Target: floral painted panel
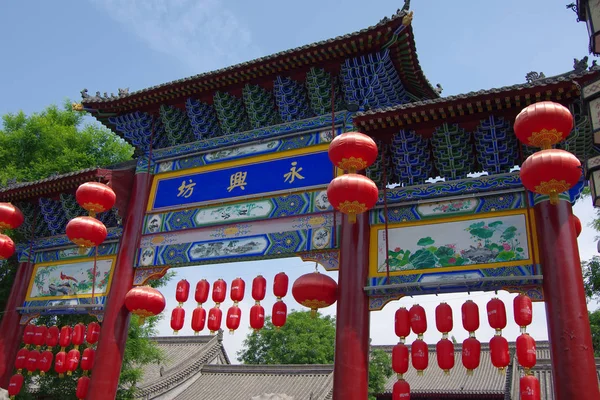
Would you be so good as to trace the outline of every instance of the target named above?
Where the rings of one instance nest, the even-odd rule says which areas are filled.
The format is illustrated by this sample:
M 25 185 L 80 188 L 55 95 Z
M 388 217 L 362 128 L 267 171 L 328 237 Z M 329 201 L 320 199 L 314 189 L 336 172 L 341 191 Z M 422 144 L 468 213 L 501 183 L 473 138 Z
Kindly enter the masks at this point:
M 476 219 L 394 228 L 389 230 L 389 261 L 390 271 L 404 271 L 486 264 L 503 263 L 530 259 L 527 236 L 527 222 L 524 214 L 513 215 L 482 219 Z M 386 272 L 385 239 L 385 230 L 378 230 L 377 272 Z
M 473 212 L 479 203 L 479 199 L 474 198 L 472 199 L 463 199 L 447 202 L 439 202 L 417 205 L 417 212 L 424 217 L 428 217 L 442 215 L 463 214 Z

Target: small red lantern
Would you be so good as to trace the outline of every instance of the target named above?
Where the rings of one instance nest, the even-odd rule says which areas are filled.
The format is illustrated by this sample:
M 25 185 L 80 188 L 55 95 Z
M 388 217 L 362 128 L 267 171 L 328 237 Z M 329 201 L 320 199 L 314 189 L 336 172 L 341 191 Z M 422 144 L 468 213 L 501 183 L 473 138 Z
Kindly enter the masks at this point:
M 582 231 L 582 225 L 581 221 L 576 215 L 572 215 L 572 219 L 575 226 L 575 232 L 577 237 L 579 237 Z
M 45 344 L 46 335 L 47 331 L 47 327 L 43 325 L 40 325 L 35 327 L 33 342 L 33 343 L 36 347 L 36 350 L 40 350 L 41 346 Z
M 453 342 L 446 338 L 442 338 L 437 344 L 436 347 L 436 353 L 438 366 L 443 370 L 446 375 L 449 375 L 450 370 L 454 367 L 455 361 L 455 353 L 454 346 Z
M 429 355 L 428 347 L 426 343 L 421 339 L 417 339 L 412 343 L 411 348 L 411 358 L 413 367 L 416 369 L 419 376 L 423 375 L 423 371 L 428 367 Z
M 201 307 L 198 307 L 194 309 L 192 316 L 191 322 L 191 326 L 194 331 L 194 334 L 197 335 L 204 329 L 206 321 L 206 310 Z
M 526 375 L 520 378 L 520 400 L 541 400 L 540 389 L 540 384 L 536 376 L 530 375 Z
M 241 311 L 239 307 L 237 306 L 233 306 L 228 309 L 228 310 L 226 318 L 226 325 L 229 330 L 230 334 L 232 334 L 239 328 L 241 320 Z
M 408 370 L 409 362 L 409 353 L 408 348 L 404 343 L 399 343 L 393 347 L 392 352 L 392 368 L 395 373 L 400 375 L 400 379 Z
M 469 337 L 463 341 L 462 350 L 462 362 L 464 366 L 467 370 L 467 375 L 472 375 L 474 370 L 479 367 L 480 363 L 481 353 L 481 345 L 479 341 L 474 337 Z
M 46 333 L 45 344 L 48 348 L 51 348 L 57 345 L 58 345 L 59 337 L 60 332 L 58 327 L 56 326 L 52 326 L 47 329 Z
M 311 309 L 312 318 L 316 317 L 317 309 L 329 307 L 337 301 L 337 283 L 330 277 L 316 271 L 301 276 L 295 281 L 292 287 L 292 294 L 295 300 L 300 304 Z
M 507 324 L 507 320 L 506 309 L 503 301 L 498 298 L 493 298 L 486 304 L 487 311 L 488 321 L 491 327 L 499 334 L 505 328 Z
M 64 374 L 67 370 L 67 356 L 66 351 L 62 350 L 56 354 L 54 362 L 54 366 L 55 372 L 59 374 L 59 378 L 63 378 Z
M 257 331 L 264 327 L 265 317 L 265 312 L 263 307 L 259 304 L 255 304 L 255 305 L 251 307 L 250 314 L 250 324 L 251 328 Z
M 435 314 L 436 322 L 436 326 L 439 332 L 443 333 L 443 338 L 447 338 L 448 334 L 453 328 L 453 316 L 451 307 L 447 303 L 443 302 L 436 307 Z
M 378 149 L 374 140 L 365 134 L 358 132 L 346 132 L 334 138 L 329 145 L 328 154 L 331 161 L 337 168 L 352 173 L 365 169 L 371 165 L 376 161 L 378 154 Z
M 170 323 L 171 327 L 173 330 L 175 335 L 177 335 L 178 331 L 182 329 L 184 324 L 185 318 L 185 310 L 181 307 L 177 307 L 172 310 L 172 311 Z
M 31 350 L 33 351 L 29 351 L 28 356 L 26 363 L 26 368 L 28 371 L 28 375 L 31 375 L 37 368 L 37 362 L 40 355 L 40 353 L 36 350 Z
M 274 303 L 272 311 L 272 322 L 274 326 L 278 329 L 285 325 L 287 318 L 287 306 L 283 301 L 279 300 Z
M 222 318 L 222 310 L 219 308 L 215 306 L 215 307 L 211 308 L 209 312 L 208 318 L 208 322 L 207 324 L 211 334 L 213 334 L 219 330 L 221 326 Z
M 138 316 L 141 324 L 143 324 L 146 317 L 155 316 L 159 314 L 164 310 L 166 303 L 164 296 L 157 290 L 149 286 L 140 286 L 130 289 L 125 298 L 125 305 L 130 312 Z
M 542 101 L 530 105 L 525 108 L 517 115 L 514 125 L 514 131 L 518 139 L 526 145 L 544 149 L 548 149 L 567 138 L 573 128 L 573 117 L 569 109 L 560 104 L 548 101 Z
M 536 350 L 536 344 L 534 340 L 529 334 L 525 333 L 518 336 L 516 342 L 516 346 L 517 358 L 520 365 L 525 368 L 526 372 L 535 366 L 537 357 Z
M 187 301 L 189 296 L 190 286 L 189 282 L 187 280 L 183 279 L 178 282 L 176 289 L 176 299 L 178 302 L 180 307 Z
M 69 239 L 83 250 L 86 248 L 98 246 L 106 239 L 107 233 L 106 226 L 100 221 L 91 217 L 84 216 L 82 217 L 77 217 L 69 221 L 66 227 L 66 233 Z
M 462 306 L 461 310 L 462 312 L 462 322 L 464 329 L 469 332 L 470 336 L 474 336 L 477 329 L 479 329 L 480 324 L 479 313 L 479 309 L 477 304 L 471 300 L 467 300 Z
M 29 350 L 25 347 L 20 349 L 17 353 L 16 359 L 15 362 L 15 368 L 20 374 L 22 369 L 26 368 Z
M 520 295 L 516 296 L 513 303 L 514 319 L 517 324 L 521 329 L 521 333 L 525 332 L 526 327 L 532 323 L 532 303 L 531 298 L 523 294 L 518 294 Z
M 416 304 L 411 307 L 409 311 L 411 328 L 415 334 L 417 334 L 419 339 L 422 339 L 424 333 L 427 329 L 427 320 L 425 311 L 423 307 L 417 304 Z
M 502 336 L 496 335 L 490 340 L 489 347 L 490 345 L 490 351 L 491 361 L 494 366 L 503 372 L 510 362 L 509 345 L 507 339 Z
M 79 186 L 76 192 L 76 200 L 80 206 L 89 212 L 90 216 L 110 210 L 114 205 L 116 201 L 116 193 L 108 186 L 98 182 L 88 182 Z
M 51 369 L 53 358 L 53 353 L 48 350 L 44 350 L 39 356 L 37 362 L 37 369 L 40 370 L 40 375 L 43 376 Z
M 289 281 L 289 277 L 283 272 L 279 272 L 281 273 L 276 274 L 274 278 L 273 289 L 274 294 L 278 300 L 286 296 L 288 291 Z
M 230 296 L 233 301 L 236 306 L 239 302 L 243 300 L 245 293 L 245 281 L 241 278 L 238 277 L 232 281 L 232 283 L 230 291 Z
M 208 299 L 209 294 L 210 290 L 210 286 L 209 282 L 205 279 L 203 279 L 197 282 L 195 293 L 195 300 L 198 304 L 198 306 L 200 306 L 205 303 Z
M 227 283 L 222 279 L 218 279 L 213 285 L 212 299 L 216 303 L 215 306 L 217 307 L 225 300 L 227 291 Z
M 400 342 L 404 343 L 406 337 L 410 335 L 411 328 L 410 321 L 410 317 L 409 313 L 407 309 L 402 307 L 396 310 L 394 322 L 395 332 L 396 336 L 400 337 Z
M 35 336 L 36 326 L 32 324 L 27 324 L 24 329 L 23 336 L 23 342 L 26 346 L 33 345 Z
M 88 371 L 92 370 L 95 358 L 95 350 L 92 348 L 87 348 L 83 351 L 81 359 L 81 368 L 84 372 L 84 374 L 88 374 Z
M 12 239 L 8 236 L 4 234 L 0 234 L 0 260 L 5 260 L 11 257 L 15 252 L 15 245 Z
M 12 399 L 19 394 L 22 388 L 24 380 L 24 376 L 19 373 L 17 373 L 10 378 L 9 384 L 7 389 L 8 393 L 8 394 L 11 398 Z
M 265 298 L 266 292 L 266 279 L 261 275 L 259 275 L 253 279 L 252 286 L 252 296 L 256 303 L 257 304 Z
M 77 368 L 79 364 L 80 358 L 80 354 L 79 350 L 75 349 L 73 349 L 68 352 L 67 357 L 67 375 L 72 375 L 72 374 Z
M 13 205 L 9 203 L 2 202 L 0 205 L 0 230 L 11 229 L 15 229 L 19 227 L 24 221 L 24 217 L 22 213 L 18 208 Z
M 59 344 L 61 347 L 61 351 L 64 351 L 66 347 L 67 347 L 71 344 L 72 334 L 72 328 L 69 326 L 63 326 L 60 331 L 59 338 Z
M 530 191 L 542 195 L 549 195 L 551 204 L 557 204 L 560 193 L 567 191 L 577 184 L 582 175 L 581 164 L 578 158 L 568 151 L 557 149 L 550 149 L 537 152 L 528 157 L 522 165 L 520 171 L 520 176 L 523 186 Z
M 87 376 L 81 376 L 78 380 L 76 391 L 76 396 L 77 398 L 82 400 L 86 398 L 88 393 L 90 381 L 90 378 Z
M 98 342 L 101 328 L 98 322 L 92 322 L 88 324 L 86 334 L 86 340 L 89 345 L 92 345 Z
M 410 400 L 410 386 L 408 382 L 404 379 L 400 379 L 395 382 L 393 387 L 392 394 L 392 400 Z
M 85 336 L 85 325 L 81 323 L 77 323 L 73 328 L 72 339 L 73 346 L 74 344 L 75 349 L 78 349 L 80 345 L 84 344 Z
M 346 174 L 337 177 L 332 180 L 328 186 L 327 191 L 328 200 L 335 209 L 347 215 L 351 223 L 356 222 L 356 215 L 363 213 L 373 208 L 377 202 L 379 196 L 379 192 L 375 183 L 370 179 L 365 176 L 356 174 Z

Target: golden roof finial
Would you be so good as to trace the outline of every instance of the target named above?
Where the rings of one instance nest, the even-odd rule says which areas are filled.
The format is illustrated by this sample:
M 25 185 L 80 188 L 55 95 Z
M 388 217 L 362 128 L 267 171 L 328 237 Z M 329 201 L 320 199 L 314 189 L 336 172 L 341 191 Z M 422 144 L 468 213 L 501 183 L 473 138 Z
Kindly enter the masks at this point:
M 402 25 L 407 26 L 408 26 L 411 24 L 413 17 L 413 11 L 410 11 L 408 14 L 403 17 L 402 21 Z
M 83 106 L 81 103 L 72 103 L 72 111 L 84 111 Z

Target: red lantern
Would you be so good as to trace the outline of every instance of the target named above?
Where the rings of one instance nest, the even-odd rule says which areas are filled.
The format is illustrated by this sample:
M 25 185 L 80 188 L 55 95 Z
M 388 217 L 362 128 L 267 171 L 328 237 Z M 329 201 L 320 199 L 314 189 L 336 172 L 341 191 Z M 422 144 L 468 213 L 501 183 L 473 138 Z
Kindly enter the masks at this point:
M 399 343 L 393 347 L 392 352 L 392 365 L 393 371 L 401 376 L 407 372 L 409 364 L 409 355 L 408 348 L 404 343 Z
M 536 363 L 536 344 L 534 340 L 529 334 L 525 333 L 518 336 L 516 342 L 516 346 L 517 358 L 519 363 L 526 371 L 534 367 Z
M 507 339 L 499 335 L 495 335 L 490 341 L 489 345 L 490 347 L 490 351 L 491 361 L 493 365 L 501 371 L 504 371 L 507 366 L 509 365 L 510 361 L 509 345 Z
M 28 356 L 26 363 L 26 368 L 28 371 L 28 375 L 31 375 L 37 368 L 37 362 L 40 355 L 40 353 L 36 350 L 31 350 L 33 351 L 29 351 Z
M 187 280 L 183 279 L 178 282 L 176 289 L 176 300 L 178 301 L 179 305 L 180 306 L 181 306 L 187 301 L 189 296 L 190 286 L 189 282 Z
M 274 326 L 278 329 L 285 325 L 287 318 L 287 308 L 286 304 L 282 301 L 278 299 L 273 306 L 272 313 L 272 322 Z
M 257 331 L 263 328 L 265 320 L 265 314 L 264 309 L 260 304 L 256 304 L 251 307 L 250 314 L 250 324 L 251 328 Z
M 337 177 L 332 180 L 328 186 L 327 191 L 328 200 L 335 209 L 347 215 L 351 223 L 356 222 L 356 215 L 363 213 L 373 208 L 377 202 L 379 196 L 379 192 L 375 183 L 370 179 L 365 176 L 356 174 L 346 174 Z
M 396 310 L 394 323 L 395 329 L 395 334 L 400 338 L 400 342 L 404 343 L 406 337 L 409 336 L 411 328 L 410 321 L 410 317 L 409 313 L 407 309 L 402 307 Z
M 130 312 L 138 316 L 140 320 L 140 324 L 143 324 L 146 317 L 155 316 L 159 314 L 164 310 L 166 303 L 164 296 L 157 290 L 149 286 L 141 286 L 130 289 L 125 298 L 125 305 Z
M 532 104 L 525 108 L 517 115 L 514 125 L 514 131 L 518 139 L 526 145 L 544 149 L 548 149 L 567 138 L 573 128 L 573 117 L 569 109 L 560 104 L 548 101 L 543 101 Z
M 582 225 L 581 221 L 576 215 L 572 215 L 573 222 L 575 226 L 575 228 L 576 236 L 579 237 L 582 231 Z
M 41 353 L 38 358 L 36 367 L 39 371 L 40 369 L 40 375 L 43 376 L 49 371 L 52 365 L 53 358 L 53 354 L 51 351 L 47 350 Z
M 9 203 L 4 203 L 0 203 L 0 230 L 9 229 L 15 229 L 19 227 L 24 221 L 24 217 L 21 211 L 16 207 Z
M 206 322 L 206 310 L 201 307 L 196 307 L 198 308 L 195 308 L 192 315 L 191 326 L 194 331 L 195 336 L 196 334 L 197 336 L 199 332 L 203 330 Z
M 287 295 L 289 283 L 289 277 L 283 272 L 279 272 L 281 273 L 276 274 L 274 278 L 273 291 L 277 299 L 281 299 Z
M 474 336 L 474 332 L 479 328 L 480 324 L 479 313 L 479 309 L 476 303 L 471 300 L 467 300 L 462 306 L 462 322 L 464 329 L 469 332 L 470 336 Z
M 417 334 L 419 339 L 422 339 L 424 333 L 427 329 L 427 322 L 426 315 L 425 311 L 423 307 L 417 304 L 416 304 L 411 307 L 409 311 L 411 328 L 415 334 Z
M 21 390 L 23 385 L 24 379 L 23 374 L 22 376 L 19 372 L 10 378 L 9 384 L 7 389 L 8 391 L 8 395 L 12 398 L 20 393 Z
M 34 346 L 35 345 L 37 350 L 38 350 L 45 344 L 47 329 L 47 327 L 43 325 L 40 325 L 35 327 L 33 342 Z
M 23 342 L 26 346 L 26 347 L 33 344 L 34 342 L 35 334 L 36 330 L 36 326 L 32 324 L 27 324 L 24 329 L 23 336 Z
M 208 296 L 210 291 L 210 286 L 209 282 L 205 279 L 203 279 L 197 282 L 195 293 L 195 300 L 198 304 L 198 306 L 200 306 L 208 300 Z
M 52 326 L 47 329 L 46 334 L 45 343 L 48 348 L 51 348 L 57 345 L 59 340 L 59 336 L 60 332 L 58 327 L 56 326 Z
M 185 310 L 181 307 L 177 307 L 172 310 L 172 311 L 170 323 L 171 327 L 173 330 L 175 335 L 177 334 L 179 330 L 181 330 L 184 324 L 185 318 Z
M 378 154 L 378 149 L 374 140 L 365 134 L 358 132 L 346 132 L 334 138 L 329 145 L 328 154 L 331 161 L 337 168 L 352 173 L 365 169 L 371 165 L 376 161 Z
M 54 368 L 56 372 L 57 373 L 58 373 L 60 378 L 64 378 L 64 374 L 67 370 L 67 356 L 66 351 L 62 350 L 56 354 L 54 364 Z
M 86 334 L 86 340 L 89 345 L 92 345 L 96 343 L 99 339 L 100 331 L 100 327 L 99 323 L 95 322 L 92 322 L 88 324 Z
M 245 292 L 245 281 L 241 278 L 238 277 L 232 281 L 232 285 L 230 291 L 230 296 L 236 306 L 240 301 L 242 301 L 243 300 Z
M 467 370 L 467 375 L 472 375 L 474 370 L 480 365 L 481 351 L 481 344 L 477 339 L 473 337 L 469 337 L 463 341 L 462 350 L 462 362 L 464 366 Z
M 212 299 L 215 302 L 217 307 L 225 300 L 227 291 L 227 283 L 222 279 L 218 279 L 213 285 Z
M 540 393 L 540 384 L 536 376 L 530 375 L 526 375 L 520 378 L 520 400 L 541 400 Z
M 59 343 L 61 347 L 61 351 L 64 351 L 66 347 L 68 347 L 71 343 L 72 334 L 72 330 L 70 326 L 63 326 L 60 331 L 59 339 Z
M 419 376 L 423 375 L 423 371 L 428 367 L 429 356 L 428 347 L 426 343 L 421 339 L 417 339 L 412 343 L 411 348 L 411 358 L 413 367 L 416 369 Z
M 311 314 L 314 319 L 318 309 L 328 307 L 335 303 L 337 299 L 337 283 L 330 277 L 316 271 L 301 276 L 295 281 L 292 287 L 292 294 L 295 300 L 300 304 L 311 309 Z
M 84 343 L 85 337 L 85 325 L 81 323 L 77 323 L 73 328 L 72 338 L 72 342 L 76 350 L 77 349 L 78 349 L 80 345 Z
M 233 334 L 235 330 L 237 330 L 239 327 L 241 319 L 241 311 L 239 307 L 237 306 L 233 306 L 228 309 L 228 310 L 226 318 L 226 325 L 229 330 L 230 334 Z
M 11 257 L 15 252 L 15 245 L 12 239 L 8 236 L 4 234 L 0 234 L 0 260 L 5 260 Z
M 15 369 L 20 373 L 22 369 L 26 368 L 29 351 L 27 348 L 21 348 L 17 353 L 16 359 L 15 362 Z
M 517 324 L 521 329 L 521 332 L 525 332 L 525 328 L 532 323 L 532 303 L 531 299 L 527 296 L 523 294 L 518 294 L 520 295 L 516 296 L 513 303 L 514 319 Z
M 455 353 L 454 346 L 453 342 L 446 338 L 443 338 L 437 343 L 436 348 L 436 353 L 438 366 L 443 370 L 446 375 L 449 375 L 449 371 L 454 367 L 455 361 Z
M 75 349 L 73 349 L 68 352 L 67 357 L 67 375 L 72 375 L 72 374 L 77 368 L 79 364 L 80 358 L 80 354 L 79 350 Z
M 443 334 L 443 338 L 447 338 L 448 334 L 453 328 L 453 316 L 451 307 L 447 303 L 443 302 L 437 306 L 435 311 L 436 325 L 437 329 Z
M 90 378 L 87 376 L 81 376 L 78 380 L 76 391 L 76 397 L 79 399 L 85 399 L 87 396 L 90 382 Z
M 91 217 L 84 216 L 82 217 L 77 217 L 69 221 L 66 227 L 66 234 L 70 240 L 82 249 L 98 246 L 106 239 L 107 234 L 107 230 L 104 224 L 100 221 Z
M 253 299 L 257 302 L 256 304 L 264 299 L 266 294 L 266 279 L 261 275 L 259 275 L 253 279 L 252 288 L 252 295 Z
M 405 380 L 404 379 L 400 379 L 394 383 L 392 394 L 392 400 L 410 400 L 410 387 L 409 383 Z
M 85 374 L 93 368 L 93 366 L 95 358 L 95 350 L 92 348 L 87 348 L 83 351 L 81 359 L 81 368 L 84 372 L 84 374 Z
M 88 182 L 79 186 L 76 192 L 76 200 L 80 206 L 89 212 L 90 216 L 95 216 L 96 213 L 101 213 L 110 210 L 114 205 L 116 201 L 116 193 L 108 186 L 98 182 Z
M 582 175 L 581 164 L 578 158 L 568 151 L 557 149 L 550 149 L 537 152 L 528 157 L 522 165 L 520 171 L 520 176 L 523 186 L 530 191 L 542 195 L 549 195 L 551 204 L 556 204 L 560 193 L 567 191 L 577 184 Z
M 491 327 L 499 334 L 506 327 L 507 323 L 506 309 L 503 301 L 498 298 L 493 298 L 486 304 L 487 311 L 488 321 Z
M 209 312 L 208 319 L 208 324 L 207 324 L 211 334 L 213 334 L 220 329 L 222 320 L 222 313 L 221 309 L 215 306 L 216 307 L 211 308 Z

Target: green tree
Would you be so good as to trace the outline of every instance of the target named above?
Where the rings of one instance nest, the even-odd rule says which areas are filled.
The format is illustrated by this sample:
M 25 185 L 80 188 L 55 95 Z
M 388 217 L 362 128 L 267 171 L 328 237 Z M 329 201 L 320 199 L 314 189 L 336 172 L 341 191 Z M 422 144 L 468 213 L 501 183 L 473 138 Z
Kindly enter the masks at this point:
M 259 331 L 249 333 L 243 343 L 243 349 L 237 353 L 237 360 L 245 364 L 330 364 L 334 363 L 335 317 L 319 315 L 313 319 L 310 312 L 298 311 L 293 311 L 288 315 L 286 324 L 279 329 L 274 326 L 269 317 L 266 318 L 265 327 Z M 374 394 L 383 392 L 387 380 L 392 374 L 390 355 L 381 350 L 374 350 L 371 354 L 369 372 L 369 392 L 372 399 Z

